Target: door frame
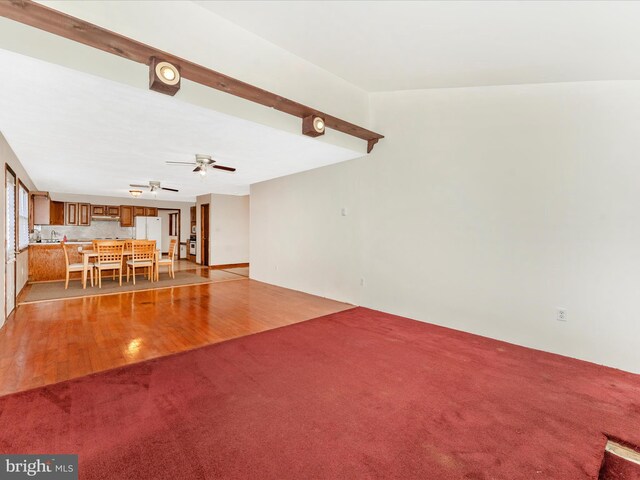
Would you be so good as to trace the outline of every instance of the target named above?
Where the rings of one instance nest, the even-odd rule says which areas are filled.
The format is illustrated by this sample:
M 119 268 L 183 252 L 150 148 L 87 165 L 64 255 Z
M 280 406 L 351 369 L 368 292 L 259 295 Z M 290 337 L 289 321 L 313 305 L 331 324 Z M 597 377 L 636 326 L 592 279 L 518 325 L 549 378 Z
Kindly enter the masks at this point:
M 209 245 L 211 240 L 209 234 L 208 230 L 206 235 L 207 243 L 207 247 L 205 250 L 205 234 L 204 236 L 205 228 L 205 222 L 210 231 L 210 203 L 200 204 L 200 227 L 201 241 L 200 250 L 201 256 L 200 260 L 201 260 L 200 264 L 205 266 L 209 266 L 210 261 L 209 254 Z
M 177 225 L 178 235 L 177 233 L 178 241 L 177 249 L 176 253 L 179 260 L 180 259 L 180 255 L 181 233 L 181 209 L 177 208 L 162 208 L 158 207 L 158 211 L 162 211 L 177 212 L 178 214 Z
M 11 175 L 15 178 L 14 187 L 14 244 L 17 253 L 18 246 L 18 224 L 17 226 L 18 214 L 17 210 L 18 206 L 17 197 L 18 178 L 14 170 L 10 167 L 8 163 L 5 163 L 5 194 L 4 198 L 5 206 L 5 233 L 4 250 L 5 254 L 4 275 L 4 315 L 3 326 L 6 321 L 8 316 L 7 311 L 7 260 L 6 256 L 7 252 L 6 221 L 6 209 L 7 205 L 6 190 L 8 176 Z M 9 315 L 15 310 L 17 301 L 17 254 L 15 252 L 14 272 L 13 276 L 14 286 L 14 307 L 12 311 Z

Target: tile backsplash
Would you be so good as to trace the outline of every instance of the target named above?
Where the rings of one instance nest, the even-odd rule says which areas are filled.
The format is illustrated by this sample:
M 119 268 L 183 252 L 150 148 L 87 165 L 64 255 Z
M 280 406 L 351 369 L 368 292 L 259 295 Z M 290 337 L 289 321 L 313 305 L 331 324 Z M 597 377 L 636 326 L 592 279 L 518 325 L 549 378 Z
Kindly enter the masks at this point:
M 118 221 L 107 221 L 93 220 L 90 226 L 53 226 L 43 225 L 34 227 L 34 234 L 32 234 L 32 241 L 37 239 L 38 231 L 42 239 L 50 239 L 52 230 L 58 233 L 57 238 L 61 239 L 66 235 L 68 240 L 85 240 L 105 238 L 132 238 L 135 234 L 135 228 L 131 227 L 121 227 Z

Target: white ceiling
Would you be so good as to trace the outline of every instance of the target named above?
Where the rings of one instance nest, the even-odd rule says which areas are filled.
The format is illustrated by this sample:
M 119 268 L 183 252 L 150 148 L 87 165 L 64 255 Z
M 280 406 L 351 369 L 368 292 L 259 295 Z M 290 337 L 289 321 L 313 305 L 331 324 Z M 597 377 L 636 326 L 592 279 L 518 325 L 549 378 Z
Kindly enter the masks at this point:
M 128 196 L 129 184 L 145 184 L 152 180 L 161 181 L 163 186 L 178 188 L 180 193 L 160 192 L 156 198 L 164 200 L 193 201 L 196 195 L 208 193 L 248 194 L 250 184 L 362 156 L 362 153 L 335 146 L 300 135 L 296 135 L 192 105 L 165 95 L 124 85 L 0 49 L 0 61 L 4 71 L 0 93 L 0 130 L 39 189 L 52 192 L 118 196 Z M 165 161 L 192 161 L 196 153 L 211 154 L 220 164 L 237 167 L 235 174 L 212 169 L 205 178 L 192 172 L 193 167 L 165 165 Z
M 640 2 L 492 1 L 438 1 L 428 2 L 408 1 L 197 1 L 204 7 L 283 48 L 369 91 L 597 80 L 640 79 Z

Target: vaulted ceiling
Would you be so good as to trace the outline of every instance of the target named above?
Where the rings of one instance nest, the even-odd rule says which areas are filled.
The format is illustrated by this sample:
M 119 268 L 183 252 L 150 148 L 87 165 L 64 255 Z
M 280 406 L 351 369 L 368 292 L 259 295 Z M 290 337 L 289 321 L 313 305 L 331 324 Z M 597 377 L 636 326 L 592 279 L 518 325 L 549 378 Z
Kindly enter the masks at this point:
M 640 79 L 640 28 L 640 2 L 508 1 L 249 1 L 198 1 L 199 4 L 273 43 L 369 91 L 600 80 Z

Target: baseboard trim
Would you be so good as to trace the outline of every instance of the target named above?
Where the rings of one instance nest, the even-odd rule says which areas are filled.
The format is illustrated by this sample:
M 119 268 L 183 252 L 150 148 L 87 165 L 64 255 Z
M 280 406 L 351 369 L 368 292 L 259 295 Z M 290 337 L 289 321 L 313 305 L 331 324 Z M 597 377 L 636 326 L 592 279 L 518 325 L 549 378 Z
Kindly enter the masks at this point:
M 208 268 L 212 269 L 225 269 L 234 268 L 249 267 L 249 263 L 238 263 L 236 264 L 231 264 L 213 265 Z

